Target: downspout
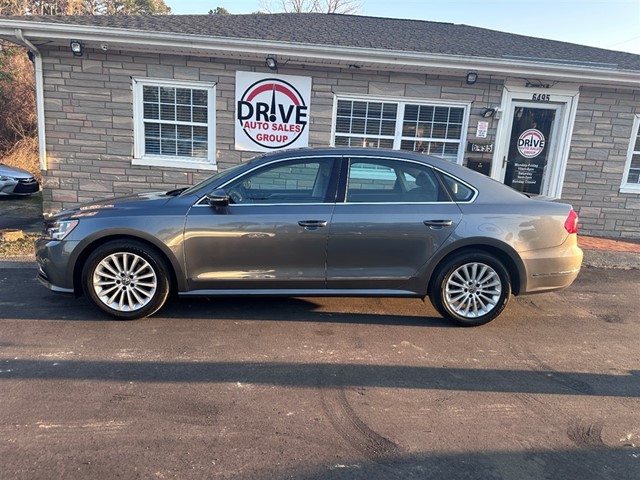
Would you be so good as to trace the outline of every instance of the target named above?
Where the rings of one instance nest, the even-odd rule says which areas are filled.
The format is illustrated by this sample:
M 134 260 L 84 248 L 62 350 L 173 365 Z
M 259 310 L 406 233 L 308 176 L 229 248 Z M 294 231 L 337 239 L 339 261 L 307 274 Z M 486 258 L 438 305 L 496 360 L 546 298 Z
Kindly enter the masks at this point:
M 42 56 L 38 49 L 27 39 L 24 36 L 22 29 L 15 29 L 15 36 L 19 44 L 27 48 L 32 52 L 34 60 L 35 70 L 36 103 L 37 123 L 38 136 L 39 156 L 40 169 L 46 172 L 47 168 L 46 138 L 45 133 L 44 100 L 44 87 L 42 61 Z

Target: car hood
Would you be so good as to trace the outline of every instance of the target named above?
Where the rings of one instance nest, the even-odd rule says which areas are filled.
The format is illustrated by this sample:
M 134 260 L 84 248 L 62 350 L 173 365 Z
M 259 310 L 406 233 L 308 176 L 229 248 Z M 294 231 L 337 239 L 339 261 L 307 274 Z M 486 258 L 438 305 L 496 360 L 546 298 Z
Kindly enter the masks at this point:
M 111 198 L 103 200 L 85 203 L 80 205 L 75 208 L 61 211 L 50 216 L 49 220 L 57 220 L 65 218 L 75 218 L 93 216 L 101 212 L 108 210 L 127 210 L 143 208 L 160 207 L 170 200 L 176 197 L 166 195 L 166 192 L 152 192 Z
M 28 179 L 33 177 L 32 174 L 24 170 L 14 167 L 9 166 L 4 164 L 0 164 L 0 176 L 4 176 L 11 177 L 19 179 Z

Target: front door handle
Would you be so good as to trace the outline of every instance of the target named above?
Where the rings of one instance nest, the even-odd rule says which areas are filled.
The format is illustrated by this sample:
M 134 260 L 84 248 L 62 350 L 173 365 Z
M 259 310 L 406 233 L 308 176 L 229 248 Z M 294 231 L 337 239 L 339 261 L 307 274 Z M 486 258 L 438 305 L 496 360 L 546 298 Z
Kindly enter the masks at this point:
M 321 227 L 326 227 L 328 223 L 326 220 L 302 220 L 298 222 L 299 226 L 309 230 L 314 230 Z
M 453 220 L 426 220 L 422 223 L 427 226 L 432 227 L 440 227 L 450 226 L 453 224 Z

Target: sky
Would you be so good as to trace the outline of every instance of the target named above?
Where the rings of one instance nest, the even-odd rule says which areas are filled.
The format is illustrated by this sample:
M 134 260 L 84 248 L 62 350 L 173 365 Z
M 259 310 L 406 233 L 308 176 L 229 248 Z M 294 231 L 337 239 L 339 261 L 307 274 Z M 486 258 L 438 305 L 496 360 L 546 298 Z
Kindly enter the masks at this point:
M 425 20 L 461 24 L 603 48 L 640 54 L 640 0 L 417 0 L 361 0 L 360 15 Z M 261 10 L 264 0 L 165 0 L 166 4 L 171 7 L 174 14 L 205 14 L 219 6 L 226 8 L 232 14 L 252 13 Z

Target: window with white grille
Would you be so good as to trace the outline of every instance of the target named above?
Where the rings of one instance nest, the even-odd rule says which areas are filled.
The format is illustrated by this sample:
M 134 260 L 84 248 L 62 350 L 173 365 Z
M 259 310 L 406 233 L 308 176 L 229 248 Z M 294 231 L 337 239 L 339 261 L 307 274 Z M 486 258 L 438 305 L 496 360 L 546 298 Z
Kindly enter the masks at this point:
M 628 152 L 626 165 L 621 188 L 622 191 L 628 193 L 640 193 L 640 115 L 636 115 L 632 131 Z
M 462 163 L 464 139 L 468 114 L 468 105 L 394 101 L 338 97 L 336 101 L 333 142 L 335 146 L 400 149 L 420 152 L 444 158 L 453 162 Z
M 210 169 L 215 168 L 215 92 L 214 85 L 168 80 L 134 79 L 135 155 L 134 164 L 140 164 Z

